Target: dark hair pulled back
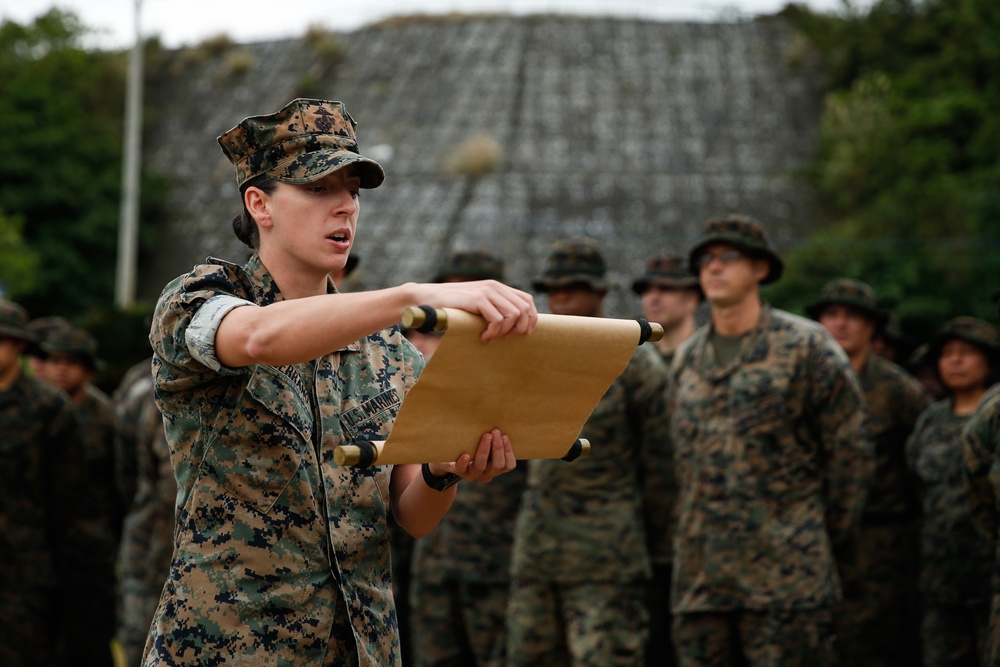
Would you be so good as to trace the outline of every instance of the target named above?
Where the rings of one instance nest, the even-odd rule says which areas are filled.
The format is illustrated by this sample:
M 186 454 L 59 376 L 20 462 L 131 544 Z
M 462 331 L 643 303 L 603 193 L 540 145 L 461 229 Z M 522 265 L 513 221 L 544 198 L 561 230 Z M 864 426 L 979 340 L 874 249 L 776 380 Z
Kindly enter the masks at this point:
M 260 242 L 260 237 L 257 223 L 247 209 L 244 202 L 242 212 L 233 218 L 232 225 L 235 234 L 238 239 L 254 251 L 259 250 Z M 241 201 L 245 201 L 244 197 L 246 190 L 250 187 L 256 187 L 266 194 L 271 194 L 276 188 L 278 181 L 270 176 L 264 174 L 246 181 L 240 188 Z

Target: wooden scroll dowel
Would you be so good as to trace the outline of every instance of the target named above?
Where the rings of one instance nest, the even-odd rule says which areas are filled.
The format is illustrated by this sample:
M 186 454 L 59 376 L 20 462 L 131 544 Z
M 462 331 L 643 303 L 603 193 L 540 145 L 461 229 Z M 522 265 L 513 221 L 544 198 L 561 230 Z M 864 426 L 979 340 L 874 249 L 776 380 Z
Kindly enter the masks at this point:
M 402 325 L 408 329 L 413 329 L 422 333 L 429 333 L 433 331 L 446 331 L 448 326 L 447 312 L 442 309 L 435 309 L 425 305 L 408 307 L 404 309 L 401 320 Z M 661 340 L 664 334 L 664 329 L 659 323 L 651 322 L 641 317 L 637 317 L 636 320 L 640 327 L 639 345 L 649 341 L 655 342 Z
M 408 307 L 404 309 L 401 320 L 402 325 L 408 329 L 413 329 L 421 333 L 429 333 L 433 331 L 446 331 L 448 322 L 447 317 L 447 313 L 444 309 L 438 310 L 426 305 Z
M 385 441 L 361 441 L 348 445 L 341 445 L 335 448 L 334 457 L 336 464 L 343 467 L 368 467 L 376 465 L 385 445 Z M 561 459 L 565 461 L 570 462 L 582 457 L 586 457 L 590 455 L 591 446 L 589 441 L 581 438 L 576 440 Z
M 336 446 L 334 453 L 334 460 L 338 466 L 346 467 L 370 467 L 376 463 L 386 441 L 360 441 L 353 444 Z
M 639 346 L 647 341 L 651 341 L 655 342 L 661 340 L 664 334 L 664 328 L 658 323 L 649 321 L 641 317 L 637 317 L 636 320 L 639 324 L 640 328 Z

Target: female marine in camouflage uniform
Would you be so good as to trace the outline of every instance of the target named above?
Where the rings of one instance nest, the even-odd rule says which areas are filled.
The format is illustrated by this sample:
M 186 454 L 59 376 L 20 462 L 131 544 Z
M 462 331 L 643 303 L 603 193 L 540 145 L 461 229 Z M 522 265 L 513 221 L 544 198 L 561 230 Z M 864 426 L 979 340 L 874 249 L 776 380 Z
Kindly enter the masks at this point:
M 239 237 L 256 251 L 243 267 L 214 259 L 169 283 L 157 304 L 151 335 L 156 399 L 163 415 L 178 492 L 174 551 L 169 575 L 147 642 L 144 665 L 211 664 L 326 666 L 399 665 L 399 644 L 390 582 L 387 511 L 415 537 L 429 532 L 449 506 L 456 492 L 445 484 L 455 478 L 486 481 L 516 466 L 509 440 L 497 430 L 483 435 L 474 457 L 464 454 L 454 463 L 357 469 L 336 467 L 333 450 L 341 441 L 385 439 L 404 395 L 422 366 L 421 357 L 393 326 L 407 305 L 462 308 L 482 315 L 488 323 L 482 339 L 529 331 L 538 317 L 530 295 L 492 281 L 435 285 L 408 284 L 374 292 L 337 294 L 328 275 L 344 266 L 356 236 L 360 189 L 378 187 L 385 178 L 381 166 L 358 153 L 354 121 L 340 102 L 298 99 L 275 114 L 248 118 L 218 139 L 235 168 L 245 210 L 233 223 Z
M 1000 343 L 995 328 L 983 321 L 969 317 L 959 317 L 948 322 L 930 346 L 929 360 L 936 364 L 940 381 L 951 395 L 932 405 L 920 415 L 906 448 L 907 461 L 918 483 L 922 513 L 919 585 L 922 599 L 922 642 L 924 666 L 931 667 L 979 664 L 989 607 L 989 587 L 992 557 L 986 543 L 976 532 L 972 524 L 964 475 L 961 433 L 996 374 Z

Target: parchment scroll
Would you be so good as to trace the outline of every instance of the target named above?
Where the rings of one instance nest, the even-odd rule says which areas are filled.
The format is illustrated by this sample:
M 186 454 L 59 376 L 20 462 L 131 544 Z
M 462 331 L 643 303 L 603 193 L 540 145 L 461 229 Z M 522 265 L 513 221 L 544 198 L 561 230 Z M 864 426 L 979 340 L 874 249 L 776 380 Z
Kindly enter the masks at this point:
M 392 464 L 454 461 L 462 452 L 474 453 L 482 434 L 496 427 L 509 436 L 517 459 L 564 458 L 576 442 L 578 455 L 588 453 L 587 442 L 581 451 L 576 440 L 585 422 L 611 384 L 625 368 L 638 345 L 646 338 L 657 340 L 663 329 L 644 321 L 540 314 L 534 330 L 529 335 L 518 335 L 486 343 L 479 340 L 486 323 L 482 318 L 459 309 L 438 310 L 446 333 L 418 381 L 404 399 L 389 438 L 383 443 L 364 443 L 368 453 L 359 453 L 356 446 L 340 446 L 335 454 L 340 465 Z

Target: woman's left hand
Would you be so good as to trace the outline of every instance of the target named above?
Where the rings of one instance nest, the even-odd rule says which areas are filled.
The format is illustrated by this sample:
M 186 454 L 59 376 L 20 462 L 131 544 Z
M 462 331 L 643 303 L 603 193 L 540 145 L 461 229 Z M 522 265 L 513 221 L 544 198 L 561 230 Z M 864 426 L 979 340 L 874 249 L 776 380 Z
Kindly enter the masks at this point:
M 515 468 L 517 462 L 509 438 L 496 428 L 482 436 L 474 456 L 464 453 L 453 463 L 429 463 L 430 472 L 437 476 L 442 476 L 448 473 L 457 474 L 467 481 L 477 481 L 488 483 L 494 478 Z

